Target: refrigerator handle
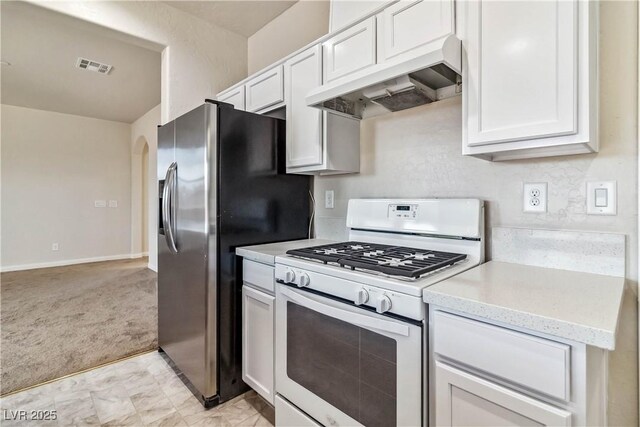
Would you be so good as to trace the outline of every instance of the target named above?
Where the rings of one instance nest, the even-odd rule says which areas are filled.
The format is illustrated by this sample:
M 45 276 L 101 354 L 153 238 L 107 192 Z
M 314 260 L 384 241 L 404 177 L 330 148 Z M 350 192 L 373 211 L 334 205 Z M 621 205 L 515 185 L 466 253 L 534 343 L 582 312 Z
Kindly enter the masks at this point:
M 174 234 L 175 231 L 174 227 L 175 201 L 175 187 L 176 181 L 177 163 L 173 162 L 167 170 L 165 178 L 165 184 L 163 190 L 163 200 L 162 213 L 163 227 L 165 231 L 165 238 L 169 248 L 172 253 L 177 253 L 178 251 L 175 241 Z

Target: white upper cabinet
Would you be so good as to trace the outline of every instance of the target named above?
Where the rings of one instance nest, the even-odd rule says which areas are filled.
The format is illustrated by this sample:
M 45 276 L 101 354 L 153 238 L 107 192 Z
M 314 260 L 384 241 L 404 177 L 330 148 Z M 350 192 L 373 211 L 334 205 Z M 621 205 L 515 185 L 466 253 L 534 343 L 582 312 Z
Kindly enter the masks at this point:
M 306 93 L 322 84 L 322 59 L 321 46 L 317 45 L 288 60 L 285 64 L 285 97 L 287 106 L 286 117 L 286 124 L 287 168 L 291 168 L 318 165 L 323 163 L 322 136 L 322 114 L 321 110 L 307 106 L 305 99 Z
M 597 151 L 597 137 L 596 46 L 597 42 L 596 11 L 597 5 L 576 0 L 522 1 L 485 1 L 461 1 L 459 17 L 464 50 L 463 57 L 463 153 L 497 160 L 590 152 Z
M 287 139 L 287 172 L 302 174 L 330 174 L 359 172 L 359 120 L 333 115 L 307 105 L 305 99 L 308 92 L 322 84 L 322 45 L 316 45 L 287 60 L 284 65 Z
M 230 90 L 223 92 L 217 96 L 217 101 L 225 102 L 233 105 L 236 109 L 241 110 L 245 110 L 245 88 L 243 84 Z
M 342 77 L 352 75 L 357 72 L 365 69 L 376 64 L 376 17 L 371 17 L 341 32 L 327 40 L 323 44 L 324 76 L 323 82 L 328 83 Z
M 350 0 L 332 0 L 330 3 L 330 15 L 329 32 L 333 32 L 341 29 L 378 10 L 388 4 L 393 3 L 393 0 L 360 0 L 356 1 Z
M 378 16 L 378 41 L 377 45 L 378 57 L 378 63 L 383 63 L 392 60 L 399 60 L 405 56 L 418 54 L 417 49 L 428 50 L 431 43 L 455 33 L 453 0 L 402 0 L 384 9 Z
M 251 79 L 245 84 L 246 88 L 246 110 L 252 112 L 259 112 L 278 107 L 282 105 L 284 101 L 284 93 L 283 70 L 282 64 L 277 66 L 262 73 Z

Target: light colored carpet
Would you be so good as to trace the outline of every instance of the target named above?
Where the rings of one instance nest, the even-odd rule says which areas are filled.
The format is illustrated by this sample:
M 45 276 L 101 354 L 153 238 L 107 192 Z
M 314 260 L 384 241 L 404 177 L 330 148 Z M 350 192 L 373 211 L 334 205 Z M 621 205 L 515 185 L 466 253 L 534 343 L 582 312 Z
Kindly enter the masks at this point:
M 7 273 L 1 273 L 0 329 L 0 393 L 4 394 L 157 347 L 157 274 L 147 268 L 147 258 L 132 260 L 112 261 Z

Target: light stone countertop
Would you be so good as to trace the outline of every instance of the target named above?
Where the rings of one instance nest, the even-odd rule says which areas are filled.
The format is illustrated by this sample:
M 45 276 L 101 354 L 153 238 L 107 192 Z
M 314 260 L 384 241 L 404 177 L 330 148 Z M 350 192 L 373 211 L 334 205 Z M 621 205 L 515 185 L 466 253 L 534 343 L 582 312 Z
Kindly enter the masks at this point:
M 423 299 L 426 303 L 514 326 L 610 350 L 615 349 L 615 338 L 625 282 L 625 278 L 494 261 L 491 261 L 427 288 L 423 291 Z
M 236 255 L 240 256 L 246 259 L 270 265 L 274 265 L 276 256 L 284 255 L 288 250 L 334 243 L 334 241 L 322 239 L 301 239 L 303 240 L 298 240 L 274 243 L 249 246 L 241 247 L 236 249 Z

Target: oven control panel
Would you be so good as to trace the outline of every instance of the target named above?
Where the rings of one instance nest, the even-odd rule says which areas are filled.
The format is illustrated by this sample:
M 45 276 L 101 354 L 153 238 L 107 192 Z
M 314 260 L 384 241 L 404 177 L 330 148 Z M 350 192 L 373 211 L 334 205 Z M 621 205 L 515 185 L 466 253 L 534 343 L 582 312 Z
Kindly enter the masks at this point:
M 390 204 L 388 208 L 388 214 L 389 218 L 394 218 L 406 220 L 413 220 L 417 219 L 418 211 L 418 204 Z
M 310 289 L 348 301 L 357 307 L 367 307 L 381 314 L 390 313 L 420 321 L 425 318 L 424 305 L 421 298 L 407 295 L 381 288 L 340 278 L 293 266 L 276 263 L 275 274 L 275 281 L 303 289 Z

